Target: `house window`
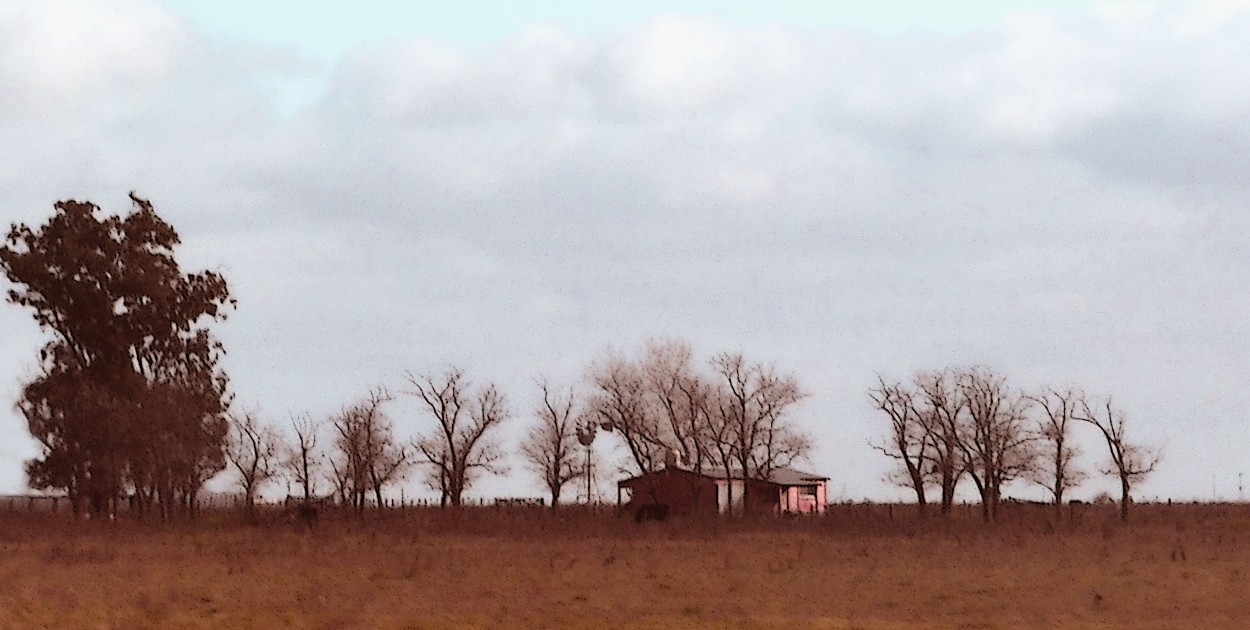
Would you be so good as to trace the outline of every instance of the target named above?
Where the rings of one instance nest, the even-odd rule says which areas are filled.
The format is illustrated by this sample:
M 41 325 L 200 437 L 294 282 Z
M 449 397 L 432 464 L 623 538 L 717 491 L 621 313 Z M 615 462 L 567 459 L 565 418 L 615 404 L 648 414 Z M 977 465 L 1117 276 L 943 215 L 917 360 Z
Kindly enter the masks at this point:
M 803 496 L 811 496 L 813 497 L 817 495 L 817 485 L 806 485 L 802 486 L 799 486 L 799 494 Z

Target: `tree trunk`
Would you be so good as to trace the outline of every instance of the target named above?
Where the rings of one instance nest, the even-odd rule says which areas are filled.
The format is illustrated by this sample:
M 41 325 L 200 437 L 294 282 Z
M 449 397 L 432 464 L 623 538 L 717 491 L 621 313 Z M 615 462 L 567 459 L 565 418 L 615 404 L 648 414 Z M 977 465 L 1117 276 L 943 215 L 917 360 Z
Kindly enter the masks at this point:
M 254 492 L 252 484 L 248 484 L 245 488 L 244 509 L 245 516 L 250 520 L 254 517 Z
M 927 501 L 923 478 L 917 475 L 912 478 L 913 487 L 917 498 L 917 506 L 919 514 L 922 518 L 927 514 Z
M 302 485 L 305 503 L 311 502 L 311 489 L 309 477 L 309 472 L 307 462 L 305 457 Z
M 1054 498 L 1056 517 L 1058 520 L 1062 520 L 1062 515 L 1063 497 L 1065 490 L 1066 480 L 1063 474 L 1063 462 L 1064 440 L 1061 432 L 1060 437 L 1057 441 L 1054 460 L 1055 466 L 1055 474 L 1052 491 Z
M 952 466 L 948 463 L 942 465 L 941 493 L 942 491 L 940 513 L 945 516 L 951 514 L 953 507 L 953 497 L 956 484 L 956 480 Z
M 1122 522 L 1127 522 L 1129 515 L 1129 505 L 1131 500 L 1130 495 L 1130 483 L 1127 475 L 1121 474 L 1121 483 L 1122 495 L 1120 509 L 1120 514 Z
M 742 466 L 741 471 L 743 484 L 742 493 L 742 507 L 741 514 L 745 516 L 750 513 L 749 497 L 750 497 L 748 480 L 749 476 L 747 462 L 741 460 L 740 465 Z
M 983 522 L 990 522 L 990 492 L 989 487 L 985 484 L 975 475 L 970 473 L 975 487 L 981 500 L 981 514 Z
M 726 460 L 722 459 L 722 463 L 726 476 L 726 493 L 725 514 L 732 516 L 733 512 L 733 480 L 731 470 L 731 463 Z
M 990 503 L 989 506 L 989 517 L 991 521 L 997 522 L 998 510 L 1001 500 L 1001 481 L 995 478 L 990 481 L 988 487 Z
M 157 498 L 160 504 L 160 510 L 163 521 L 170 521 L 173 517 L 175 494 L 176 494 L 172 483 L 167 481 L 162 483 Z M 151 497 L 149 497 L 149 507 L 151 502 Z

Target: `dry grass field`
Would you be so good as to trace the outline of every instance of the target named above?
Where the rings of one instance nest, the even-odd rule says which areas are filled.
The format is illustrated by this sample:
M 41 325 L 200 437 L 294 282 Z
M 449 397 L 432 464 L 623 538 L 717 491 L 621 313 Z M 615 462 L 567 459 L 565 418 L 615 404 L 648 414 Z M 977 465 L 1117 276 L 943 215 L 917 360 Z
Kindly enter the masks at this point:
M 1250 506 L 1139 506 L 1133 524 L 1117 524 L 1111 507 L 1085 506 L 1056 523 L 1034 506 L 1018 506 L 998 525 L 982 526 L 968 510 L 947 521 L 917 521 L 905 507 L 845 505 L 821 520 L 689 521 L 638 524 L 612 515 L 474 509 L 460 514 L 414 511 L 369 515 L 364 521 L 330 514 L 311 531 L 275 518 L 253 526 L 227 514 L 206 514 L 196 523 L 70 522 L 64 514 L 0 513 L 0 627 L 160 628 L 711 627 L 929 628 L 1250 628 Z

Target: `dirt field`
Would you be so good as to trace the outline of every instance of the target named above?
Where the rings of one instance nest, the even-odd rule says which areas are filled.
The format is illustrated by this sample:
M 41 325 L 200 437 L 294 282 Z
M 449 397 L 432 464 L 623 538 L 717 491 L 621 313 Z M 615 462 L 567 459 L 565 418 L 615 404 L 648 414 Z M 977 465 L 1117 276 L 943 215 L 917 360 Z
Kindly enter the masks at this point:
M 479 510 L 457 515 L 421 512 L 374 515 L 361 522 L 346 516 L 325 517 L 312 532 L 274 517 L 259 525 L 246 525 L 227 515 L 207 515 L 194 524 L 72 523 L 64 515 L 0 514 L 0 626 L 98 628 L 169 627 L 237 628 L 496 627 L 610 627 L 1037 628 L 1250 628 L 1250 510 L 1245 506 L 1141 506 L 1128 527 L 1114 522 L 1112 508 L 1087 506 L 1056 521 L 1037 508 L 1021 507 L 1002 524 L 984 527 L 967 511 L 948 522 L 915 520 L 904 507 L 839 506 L 830 518 L 741 522 L 683 521 L 639 524 L 609 515 Z

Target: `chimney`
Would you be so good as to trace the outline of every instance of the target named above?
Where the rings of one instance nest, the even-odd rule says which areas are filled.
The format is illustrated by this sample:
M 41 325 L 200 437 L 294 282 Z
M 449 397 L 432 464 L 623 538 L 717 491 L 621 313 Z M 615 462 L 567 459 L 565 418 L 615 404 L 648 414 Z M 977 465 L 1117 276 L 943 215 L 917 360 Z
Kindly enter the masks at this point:
M 665 468 L 679 469 L 683 467 L 682 454 L 680 450 L 676 449 L 668 449 L 665 453 Z

